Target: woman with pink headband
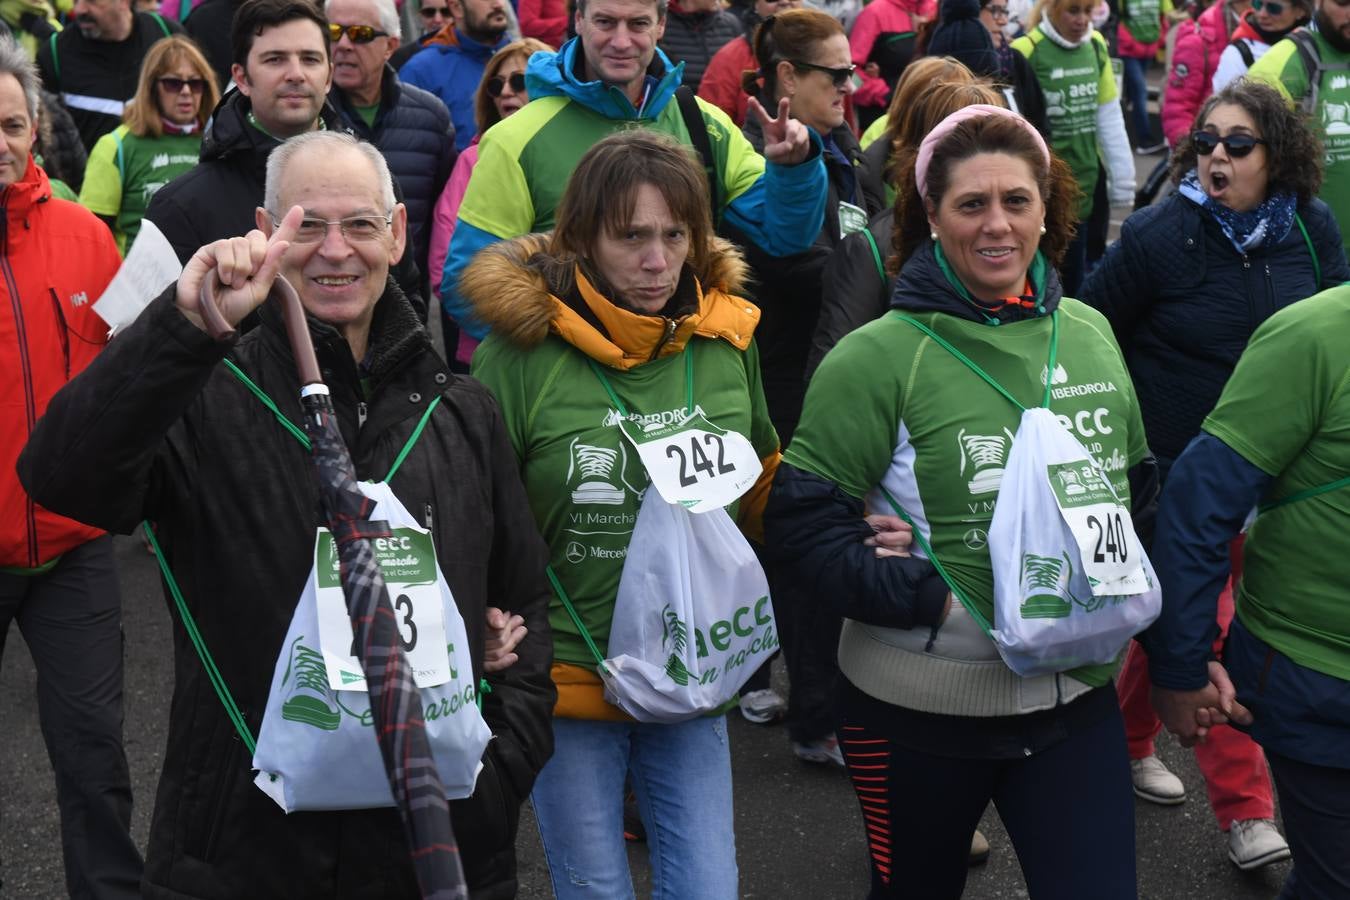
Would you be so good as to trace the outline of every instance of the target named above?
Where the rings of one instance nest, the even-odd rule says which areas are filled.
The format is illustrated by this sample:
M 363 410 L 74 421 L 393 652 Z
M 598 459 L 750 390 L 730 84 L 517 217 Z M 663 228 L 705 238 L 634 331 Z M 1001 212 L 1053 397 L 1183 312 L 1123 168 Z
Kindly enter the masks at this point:
M 808 389 L 801 421 L 777 473 L 765 515 L 766 545 L 816 596 L 830 599 L 845 619 L 839 645 L 838 737 L 859 800 L 871 855 L 872 898 L 960 898 L 971 835 L 992 800 L 1017 852 L 1031 898 L 1134 899 L 1136 894 L 1133 800 L 1122 722 L 1111 681 L 1114 663 L 1025 678 L 1006 666 L 986 628 L 994 620 L 989 530 L 1011 444 L 1024 408 L 1046 405 L 1083 448 L 1136 519 L 1156 501 L 1156 473 L 1124 361 L 1103 316 L 1062 293 L 1056 268 L 1073 237 L 1078 192 L 1073 174 L 1024 118 L 998 107 L 977 105 L 953 112 L 903 157 L 891 264 L 899 273 L 888 314 L 844 337 L 822 362 Z M 913 556 L 877 556 L 862 545 L 863 512 L 894 512 L 913 523 Z M 1059 559 L 1034 559 L 1024 573 L 1051 594 L 1067 582 Z

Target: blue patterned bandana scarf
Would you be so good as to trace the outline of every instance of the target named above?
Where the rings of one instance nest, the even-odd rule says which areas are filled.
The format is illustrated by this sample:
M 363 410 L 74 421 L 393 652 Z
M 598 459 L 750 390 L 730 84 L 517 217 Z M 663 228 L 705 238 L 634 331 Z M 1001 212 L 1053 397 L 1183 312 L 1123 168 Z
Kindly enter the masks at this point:
M 1238 212 L 1212 199 L 1201 187 L 1196 170 L 1192 169 L 1184 178 L 1178 189 L 1181 194 L 1208 212 L 1215 220 L 1238 252 L 1245 253 L 1263 247 L 1272 247 L 1284 239 L 1293 224 L 1296 207 L 1295 196 L 1287 192 L 1273 193 L 1252 210 L 1245 212 Z

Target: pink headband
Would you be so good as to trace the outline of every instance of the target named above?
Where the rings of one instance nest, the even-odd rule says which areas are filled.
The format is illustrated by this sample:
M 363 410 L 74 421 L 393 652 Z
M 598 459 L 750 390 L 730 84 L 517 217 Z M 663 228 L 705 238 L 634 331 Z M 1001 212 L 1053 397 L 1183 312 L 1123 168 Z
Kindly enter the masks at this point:
M 957 126 L 968 119 L 987 116 L 1000 116 L 1008 118 L 1022 125 L 1028 133 L 1032 135 L 1042 154 L 1048 168 L 1050 164 L 1050 153 L 1043 138 L 1031 123 L 1021 116 L 1004 108 L 983 104 L 975 104 L 957 110 L 945 118 L 926 135 L 919 148 L 915 166 L 916 184 L 921 198 L 927 198 L 927 171 L 936 147 L 944 138 L 954 131 Z

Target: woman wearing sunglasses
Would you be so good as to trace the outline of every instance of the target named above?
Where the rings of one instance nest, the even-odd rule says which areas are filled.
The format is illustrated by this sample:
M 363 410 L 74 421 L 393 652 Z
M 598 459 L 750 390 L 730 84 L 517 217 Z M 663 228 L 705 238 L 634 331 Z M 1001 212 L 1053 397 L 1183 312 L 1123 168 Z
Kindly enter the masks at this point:
M 1201 428 L 1255 329 L 1277 310 L 1350 278 L 1339 229 L 1328 206 L 1316 198 L 1323 174 L 1319 140 L 1273 88 L 1241 78 L 1203 104 L 1192 132 L 1177 146 L 1172 174 L 1180 189 L 1161 202 L 1132 214 L 1079 295 L 1106 315 L 1125 354 L 1162 478 Z M 1272 790 L 1261 750 L 1245 734 L 1220 727 L 1196 751 L 1219 827 L 1228 834 L 1230 861 L 1247 870 L 1288 857 L 1288 848 L 1273 824 Z M 1135 646 L 1118 680 L 1137 794 L 1162 804 L 1182 802 L 1183 787 L 1154 756 L 1153 739 L 1160 726 L 1150 707 L 1147 659 Z M 1235 613 L 1230 583 L 1219 599 L 1221 642 Z
M 1277 42 L 1295 29 L 1308 23 L 1312 17 L 1312 0 L 1252 0 L 1251 8 L 1234 31 L 1229 44 L 1222 52 L 1212 82 L 1212 89 L 1217 92 L 1234 80 L 1245 75 L 1253 63 L 1260 58 Z
M 197 165 L 204 125 L 219 97 L 214 73 L 196 44 L 185 36 L 171 36 L 158 41 L 145 55 L 135 96 L 125 106 L 122 125 L 99 139 L 90 153 L 79 201 L 109 225 L 123 254 L 135 238 L 151 198 L 157 189 Z
M 529 103 L 524 74 L 529 57 L 536 52 L 554 50 L 548 45 L 533 38 L 526 38 L 507 45 L 495 53 L 488 62 L 475 94 L 474 109 L 477 132 L 472 142 L 459 156 L 434 209 L 428 265 L 433 297 L 438 296 L 448 249 L 455 228 L 459 207 L 478 158 L 478 141 L 488 129 Z M 467 366 L 478 341 L 455 329 L 458 334 L 457 346 L 446 348 L 448 360 Z

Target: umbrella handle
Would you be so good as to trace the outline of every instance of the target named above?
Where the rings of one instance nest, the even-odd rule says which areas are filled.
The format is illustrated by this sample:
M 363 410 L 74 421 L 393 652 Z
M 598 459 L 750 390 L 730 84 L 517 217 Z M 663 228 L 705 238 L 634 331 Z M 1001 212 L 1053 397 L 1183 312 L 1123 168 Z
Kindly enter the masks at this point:
M 308 327 L 303 306 L 295 289 L 283 276 L 278 275 L 272 284 L 269 299 L 275 298 L 280 306 L 302 386 L 323 383 Z M 201 290 L 199 310 L 209 336 L 219 342 L 226 342 L 234 339 L 238 331 L 226 321 L 219 308 L 217 294 L 220 286 L 219 279 L 209 274 L 204 280 Z
M 286 329 L 302 387 L 314 384 L 324 383 L 313 345 L 302 303 L 295 289 L 284 276 L 278 275 L 273 283 L 269 299 L 275 298 L 280 304 Z
M 202 283 L 198 309 L 208 334 L 216 342 L 229 342 L 237 336 L 237 330 L 227 322 L 219 309 L 217 298 L 219 279 L 212 273 L 208 273 Z

